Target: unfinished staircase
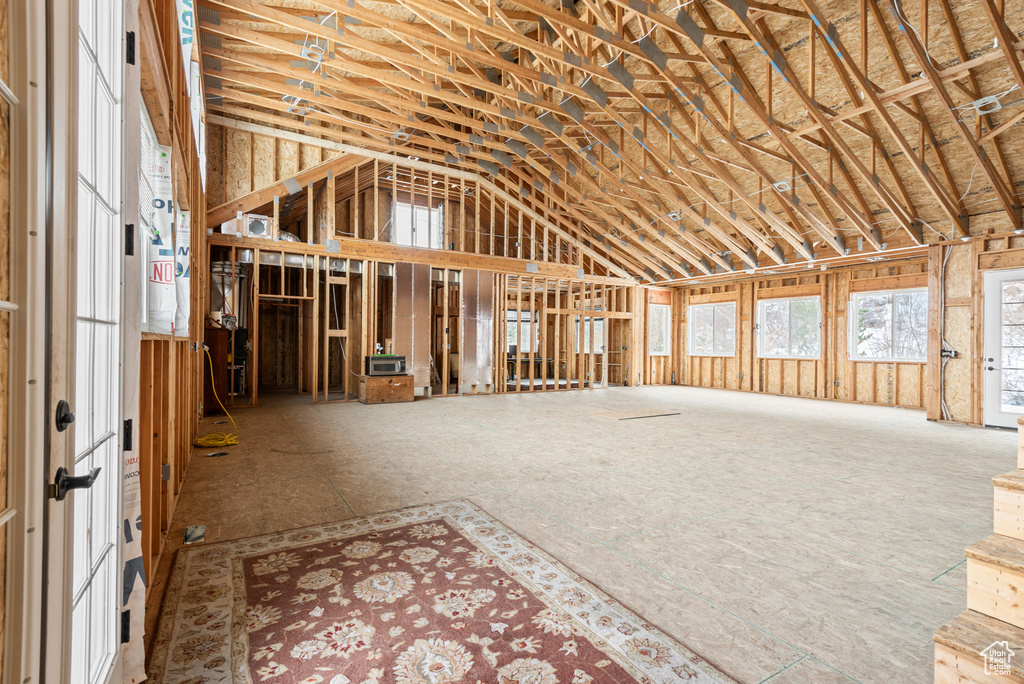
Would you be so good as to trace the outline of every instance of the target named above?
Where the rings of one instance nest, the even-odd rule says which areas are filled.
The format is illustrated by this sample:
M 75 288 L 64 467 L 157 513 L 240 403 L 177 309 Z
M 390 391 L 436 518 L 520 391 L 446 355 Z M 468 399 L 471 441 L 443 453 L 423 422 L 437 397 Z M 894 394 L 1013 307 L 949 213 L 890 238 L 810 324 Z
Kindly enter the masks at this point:
M 935 684 L 974 683 L 1003 684 L 1024 682 L 1024 417 L 1018 421 L 1018 442 L 1017 469 L 993 479 L 994 489 L 994 534 L 966 549 L 967 565 L 967 610 L 935 632 Z

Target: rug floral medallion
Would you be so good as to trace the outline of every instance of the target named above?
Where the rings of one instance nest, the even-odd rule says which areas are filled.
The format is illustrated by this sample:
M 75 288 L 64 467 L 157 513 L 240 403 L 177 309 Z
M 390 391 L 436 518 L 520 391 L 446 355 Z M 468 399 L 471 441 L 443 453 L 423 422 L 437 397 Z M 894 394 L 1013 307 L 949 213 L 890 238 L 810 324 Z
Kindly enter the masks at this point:
M 149 670 L 151 680 L 171 684 L 266 682 L 272 684 L 528 684 L 729 683 L 729 678 L 467 501 L 418 507 L 287 532 L 181 550 L 171 576 Z

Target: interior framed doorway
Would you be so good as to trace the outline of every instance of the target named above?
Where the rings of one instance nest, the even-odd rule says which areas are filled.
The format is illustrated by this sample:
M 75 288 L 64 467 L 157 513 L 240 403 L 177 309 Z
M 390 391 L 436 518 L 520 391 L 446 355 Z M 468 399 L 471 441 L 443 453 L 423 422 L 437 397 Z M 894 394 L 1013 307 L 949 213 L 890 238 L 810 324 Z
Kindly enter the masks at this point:
M 1017 418 L 1024 416 L 1024 269 L 985 271 L 984 276 L 983 382 L 983 419 L 986 426 L 1017 429 Z

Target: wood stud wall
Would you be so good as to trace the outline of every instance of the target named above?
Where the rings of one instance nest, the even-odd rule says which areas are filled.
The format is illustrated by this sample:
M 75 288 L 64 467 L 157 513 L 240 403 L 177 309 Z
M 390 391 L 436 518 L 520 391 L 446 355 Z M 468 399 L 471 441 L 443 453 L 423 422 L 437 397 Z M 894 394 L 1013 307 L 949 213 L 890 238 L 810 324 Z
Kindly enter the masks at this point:
M 200 176 L 199 159 L 194 145 L 189 100 L 174 4 L 143 0 L 139 5 L 142 94 L 160 143 L 171 146 L 175 199 L 179 208 L 191 211 L 191 317 L 188 337 L 143 333 L 140 370 L 139 423 L 136 433 L 140 463 L 142 518 L 142 543 L 146 576 L 151 578 L 158 564 L 189 460 L 200 417 L 203 370 L 206 360 L 201 349 L 205 299 L 209 287 L 205 233 L 205 197 Z M 162 479 L 166 469 L 169 479 Z M 147 583 L 147 593 L 153 584 Z
M 499 392 L 511 392 L 580 389 L 636 384 L 630 380 L 631 372 L 641 362 L 636 345 L 631 343 L 634 321 L 635 287 L 577 280 L 550 279 L 533 276 L 506 276 L 499 284 L 499 300 L 502 304 L 495 319 L 497 388 Z M 511 321 L 517 321 L 516 355 L 510 355 L 506 340 L 506 324 Z M 528 348 L 524 348 L 518 325 L 524 318 L 529 321 L 532 340 Z M 600 353 L 595 332 L 599 319 L 604 324 L 604 351 Z M 592 341 L 588 351 L 581 342 L 588 339 Z
M 868 263 L 841 269 L 796 274 L 786 277 L 751 279 L 729 283 L 677 289 L 673 297 L 673 351 L 667 368 L 657 366 L 648 380 L 654 384 L 670 384 L 673 373 L 678 384 L 916 408 L 924 408 L 926 399 L 926 363 L 867 361 L 850 360 L 847 351 L 848 302 L 853 292 L 927 287 L 928 281 L 928 261 L 919 258 L 877 265 Z M 792 359 L 758 358 L 756 347 L 756 310 L 758 300 L 802 296 L 819 296 L 822 308 L 822 354 L 820 359 Z M 734 301 L 737 305 L 737 354 L 731 357 L 689 355 L 687 343 L 689 305 Z
M 211 107 L 230 128 L 277 126 L 283 135 L 322 138 L 376 152 L 405 151 L 432 162 L 492 172 L 506 180 L 509 190 L 539 188 L 538 204 L 555 203 L 577 237 L 604 237 L 601 252 L 646 281 L 671 277 L 838 257 L 848 248 L 869 253 L 934 241 L 951 230 L 957 236 L 1017 228 L 1021 222 L 1019 97 L 1010 89 L 1024 87 L 1019 38 L 1024 7 L 998 0 L 925 0 L 905 2 L 797 2 L 785 7 L 772 3 L 689 2 L 670 10 L 639 0 L 578 4 L 567 11 L 535 0 L 521 0 L 514 9 L 491 1 L 473 9 L 449 0 L 419 0 L 399 6 L 328 5 L 346 22 L 346 40 L 302 17 L 303 10 L 232 0 L 201 0 L 210 13 L 199 23 L 208 76 L 215 80 Z M 312 97 L 294 83 L 309 73 L 295 66 L 296 46 L 283 35 L 317 35 L 330 47 L 318 73 L 330 84 Z M 971 104 L 987 96 L 999 98 L 1002 107 L 982 113 Z M 301 116 L 280 99 L 281 92 L 296 98 Z M 560 104 L 570 97 L 579 109 L 576 116 Z

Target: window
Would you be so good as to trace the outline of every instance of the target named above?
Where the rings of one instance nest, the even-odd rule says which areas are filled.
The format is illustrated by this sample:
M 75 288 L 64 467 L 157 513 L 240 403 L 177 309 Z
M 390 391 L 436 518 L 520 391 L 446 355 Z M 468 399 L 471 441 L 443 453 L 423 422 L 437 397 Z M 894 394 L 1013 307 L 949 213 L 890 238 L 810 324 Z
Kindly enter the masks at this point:
M 521 355 L 528 355 L 536 348 L 538 339 L 538 331 L 532 324 L 529 310 L 519 312 L 512 310 L 507 312 L 506 329 L 506 346 L 509 353 L 515 348 L 517 353 Z
M 816 297 L 804 298 L 762 300 L 758 302 L 757 321 L 758 343 L 758 352 L 760 357 L 779 358 L 819 358 L 821 353 L 820 326 L 820 299 Z
M 591 324 L 591 317 L 584 317 L 583 328 L 583 353 L 589 353 L 604 354 L 606 343 L 604 332 L 604 318 L 593 317 L 593 323 L 595 343 L 592 347 L 590 334 Z M 575 348 L 576 353 L 581 353 L 581 347 L 578 333 Z M 577 330 L 579 325 L 579 316 L 574 317 Z
M 727 303 L 692 305 L 688 308 L 688 323 L 689 331 L 688 342 L 690 355 L 715 356 L 735 356 L 736 316 L 736 303 Z
M 432 209 L 422 205 L 414 205 L 399 201 L 395 206 L 396 213 L 394 239 L 395 244 L 440 249 L 444 247 L 444 222 L 443 203 Z
M 851 355 L 854 359 L 924 361 L 927 353 L 928 307 L 927 289 L 877 292 L 867 292 L 854 294 L 850 309 L 850 345 Z
M 671 334 L 670 326 L 671 318 L 671 306 L 650 304 L 648 316 L 649 330 L 648 353 L 651 356 L 668 356 L 670 352 Z

